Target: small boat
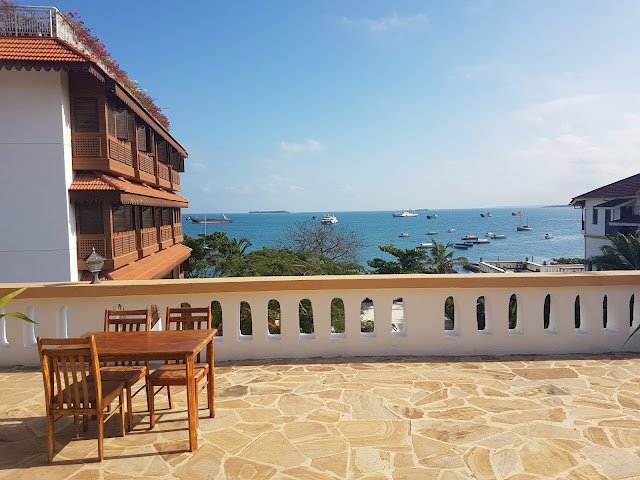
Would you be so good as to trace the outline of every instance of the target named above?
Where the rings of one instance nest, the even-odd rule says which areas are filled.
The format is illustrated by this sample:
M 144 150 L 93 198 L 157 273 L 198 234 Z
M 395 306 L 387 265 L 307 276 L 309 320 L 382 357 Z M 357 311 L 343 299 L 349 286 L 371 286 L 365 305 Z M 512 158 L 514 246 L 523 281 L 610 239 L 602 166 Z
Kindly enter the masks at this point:
M 494 234 L 491 232 L 487 232 L 485 235 L 485 237 L 487 237 L 492 238 Z
M 482 213 L 479 215 L 483 218 L 486 216 L 484 215 L 486 214 Z
M 439 233 L 436 231 L 429 231 L 425 234 L 428 235 L 436 235 Z
M 465 250 L 471 247 L 470 246 L 464 243 L 457 243 L 452 246 L 457 249 L 461 249 Z
M 546 234 L 545 234 L 544 238 L 546 239 L 550 239 L 554 238 L 552 234 L 548 233 Z
M 489 238 L 496 239 L 505 239 L 507 238 L 506 235 L 500 234 L 494 234 Z
M 324 216 L 323 216 L 321 220 L 321 224 L 326 225 L 330 224 L 334 224 L 338 223 L 338 221 L 335 215 L 328 214 Z
M 427 219 L 437 219 L 438 217 L 438 215 L 436 214 L 430 214 L 432 215 L 427 215 Z
M 456 233 L 456 229 L 454 228 L 450 228 L 448 231 L 448 233 Z
M 463 241 L 476 240 L 479 238 L 475 235 L 467 235 L 461 238 Z
M 224 213 L 221 218 L 207 218 L 205 214 L 204 219 L 199 219 L 188 216 L 185 220 L 189 220 L 193 223 L 198 224 L 213 224 L 232 223 L 232 220 L 227 217 Z
M 410 237 L 410 234 L 406 233 L 402 233 L 398 236 L 401 237 Z
M 488 217 L 492 217 L 492 213 L 490 212 L 489 212 L 485 215 Z
M 523 214 L 522 210 L 517 212 L 512 212 L 511 216 L 522 216 Z
M 415 248 L 422 249 L 429 249 L 434 247 L 434 244 L 432 243 L 421 243 L 420 245 Z
M 467 241 L 461 242 L 469 247 L 473 247 L 473 246 L 475 242 L 473 241 Z
M 312 219 L 315 220 L 317 219 L 317 216 L 314 215 L 313 217 L 312 215 Z
M 411 210 L 406 210 L 402 211 L 398 211 L 392 214 L 393 217 L 417 217 L 418 215 L 419 214 Z
M 529 223 L 527 217 L 527 223 L 523 225 L 517 226 L 517 231 L 532 231 L 533 229 L 533 228 Z
M 481 238 L 483 239 L 477 239 L 472 242 L 475 244 L 489 244 L 490 242 L 491 241 L 485 238 Z

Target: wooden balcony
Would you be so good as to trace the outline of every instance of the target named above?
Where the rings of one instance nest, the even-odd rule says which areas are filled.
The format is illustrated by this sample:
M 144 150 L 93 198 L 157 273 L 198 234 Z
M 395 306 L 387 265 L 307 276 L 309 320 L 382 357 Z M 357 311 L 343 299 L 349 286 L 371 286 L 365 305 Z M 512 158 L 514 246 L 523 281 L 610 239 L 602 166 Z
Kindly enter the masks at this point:
M 160 162 L 156 162 L 156 184 L 161 187 L 169 189 L 171 188 L 171 178 L 169 170 L 169 166 Z
M 136 157 L 136 177 L 142 181 L 151 184 L 156 184 L 155 167 L 155 161 L 153 157 L 146 154 L 138 151 Z
M 172 225 L 168 225 L 164 226 L 158 227 L 158 236 L 160 247 L 164 249 L 174 244 L 173 237 L 173 229 Z
M 180 182 L 180 176 L 179 172 L 170 167 L 171 183 L 171 190 L 176 191 L 181 191 Z

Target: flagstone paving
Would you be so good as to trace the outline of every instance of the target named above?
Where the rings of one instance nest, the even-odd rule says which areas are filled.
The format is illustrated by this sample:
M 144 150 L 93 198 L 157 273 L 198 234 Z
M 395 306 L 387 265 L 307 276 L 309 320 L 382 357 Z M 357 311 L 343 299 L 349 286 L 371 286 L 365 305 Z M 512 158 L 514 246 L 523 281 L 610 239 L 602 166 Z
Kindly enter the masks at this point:
M 411 480 L 501 479 L 520 480 L 547 479 L 640 479 L 640 355 L 575 356 L 559 356 L 483 358 L 354 358 L 232 362 L 218 363 L 215 368 L 216 419 L 209 418 L 201 395 L 198 450 L 188 453 L 185 389 L 175 389 L 173 410 L 169 410 L 163 392 L 157 396 L 158 419 L 155 429 L 150 431 L 144 396 L 134 397 L 134 430 L 124 437 L 117 436 L 118 420 L 108 422 L 105 434 L 105 461 L 98 463 L 95 420 L 82 438 L 73 438 L 72 422 L 64 418 L 57 423 L 56 455 L 52 464 L 47 462 L 42 379 L 39 369 L 19 367 L 0 368 L 0 479 L 67 479 L 83 480 L 147 478 L 164 479 L 333 479 L 337 478 Z

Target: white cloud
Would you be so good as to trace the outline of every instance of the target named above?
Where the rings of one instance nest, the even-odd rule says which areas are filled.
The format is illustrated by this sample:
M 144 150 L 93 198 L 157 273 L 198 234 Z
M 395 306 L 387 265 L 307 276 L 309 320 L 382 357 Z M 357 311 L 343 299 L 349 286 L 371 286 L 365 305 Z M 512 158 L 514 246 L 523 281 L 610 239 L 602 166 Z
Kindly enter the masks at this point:
M 288 153 L 306 153 L 320 151 L 324 150 L 326 147 L 318 141 L 312 139 L 308 139 L 305 143 L 301 143 L 287 142 L 283 141 L 279 142 L 279 147 L 283 152 Z
M 187 162 L 187 167 L 191 172 L 195 173 L 199 173 L 203 172 L 208 171 L 208 166 L 202 163 L 198 162 Z
M 396 12 L 386 17 L 375 19 L 368 18 L 352 19 L 345 17 L 340 17 L 340 23 L 348 27 L 357 28 L 363 28 L 371 32 L 381 32 L 411 28 L 428 23 L 427 15 L 419 14 L 401 17 Z

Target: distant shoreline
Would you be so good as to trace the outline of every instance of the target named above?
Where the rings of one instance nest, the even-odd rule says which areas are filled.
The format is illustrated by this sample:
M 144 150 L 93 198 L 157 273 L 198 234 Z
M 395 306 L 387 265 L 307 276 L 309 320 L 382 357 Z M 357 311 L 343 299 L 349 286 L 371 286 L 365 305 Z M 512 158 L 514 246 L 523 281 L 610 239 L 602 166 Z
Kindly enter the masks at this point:
M 254 214 L 262 214 L 281 213 L 290 213 L 289 211 L 281 210 L 276 210 L 274 211 L 250 211 L 247 213 Z

